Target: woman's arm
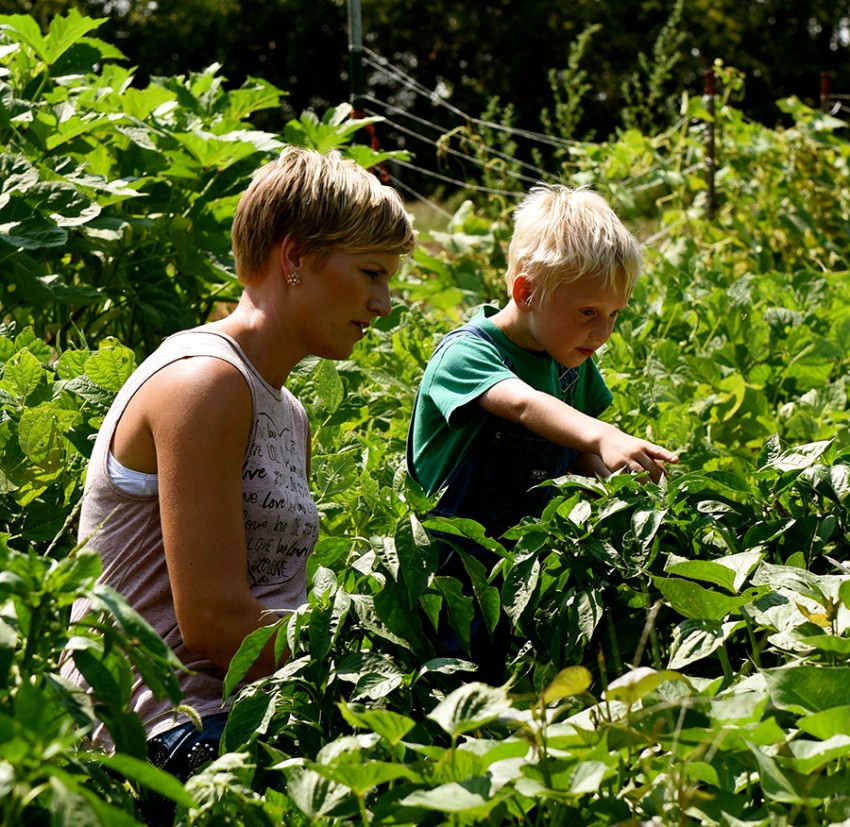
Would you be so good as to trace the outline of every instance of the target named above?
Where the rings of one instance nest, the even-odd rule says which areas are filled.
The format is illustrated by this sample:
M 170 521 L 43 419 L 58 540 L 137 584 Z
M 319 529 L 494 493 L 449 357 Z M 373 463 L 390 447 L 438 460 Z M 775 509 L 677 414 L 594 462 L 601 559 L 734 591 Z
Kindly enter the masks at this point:
M 277 620 L 251 593 L 247 581 L 247 557 L 242 504 L 242 466 L 252 423 L 252 394 L 240 372 L 222 359 L 195 357 L 168 365 L 145 383 L 127 409 L 150 435 L 155 452 L 164 545 L 178 626 L 186 645 L 225 670 L 247 634 Z M 249 680 L 273 673 L 277 667 L 271 642 L 248 673 Z

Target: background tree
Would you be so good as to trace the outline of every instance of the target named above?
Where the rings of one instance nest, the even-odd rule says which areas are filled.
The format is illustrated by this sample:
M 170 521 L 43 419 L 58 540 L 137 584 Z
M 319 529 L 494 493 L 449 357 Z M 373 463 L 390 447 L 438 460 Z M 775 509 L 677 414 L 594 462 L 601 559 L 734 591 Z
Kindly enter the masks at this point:
M 682 91 L 701 94 L 703 71 L 718 59 L 743 71 L 746 79 L 741 108 L 749 117 L 774 127 L 783 117 L 775 101 L 794 95 L 817 107 L 820 72 L 831 72 L 836 93 L 850 72 L 850 0 L 688 0 L 542 0 L 371 0 L 362 4 L 364 45 L 387 64 L 367 54 L 365 102 L 379 114 L 401 118 L 397 108 L 421 121 L 403 120 L 391 139 L 416 152 L 418 165 L 438 164 L 434 150 L 409 132 L 423 133 L 422 119 L 447 132 L 464 123 L 443 102 L 473 118 L 485 113 L 525 130 L 544 131 L 540 111 L 553 105 L 552 72 L 561 71 L 561 82 L 569 87 L 575 80 L 574 72 L 564 71 L 582 34 L 591 31 L 579 64 L 590 90 L 584 99 L 580 118 L 569 121 L 570 138 L 605 137 L 624 124 L 623 112 L 630 107 L 627 89 L 641 96 L 640 54 L 650 55 L 664 26 L 674 17 L 676 37 L 667 39 L 669 73 L 655 91 L 662 106 L 651 117 L 662 118 L 677 110 Z M 221 62 L 223 75 L 236 86 L 248 76 L 260 77 L 288 92 L 280 113 L 262 113 L 263 128 L 274 129 L 306 108 L 320 109 L 350 98 L 346 0 L 160 0 L 154 3 L 107 0 L 0 0 L 0 12 L 33 12 L 44 26 L 54 14 L 73 5 L 91 16 L 109 17 L 99 34 L 125 52 L 141 84 L 151 75 L 171 75 Z M 439 131 L 425 131 L 436 142 Z

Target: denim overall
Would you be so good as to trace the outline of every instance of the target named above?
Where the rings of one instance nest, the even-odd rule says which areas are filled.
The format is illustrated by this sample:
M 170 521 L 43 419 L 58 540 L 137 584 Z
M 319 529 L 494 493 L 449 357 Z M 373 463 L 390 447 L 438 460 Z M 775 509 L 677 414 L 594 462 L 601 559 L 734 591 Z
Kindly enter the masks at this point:
M 555 492 L 553 487 L 535 488 L 541 481 L 566 474 L 579 455 L 577 450 L 560 446 L 533 433 L 523 426 L 482 411 L 486 419 L 474 441 L 447 478 L 444 493 L 432 513 L 438 516 L 457 516 L 477 520 L 495 539 L 526 516 L 539 516 Z M 495 340 L 477 324 L 469 323 L 447 334 L 438 346 L 437 351 L 454 336 L 472 335 L 487 341 L 499 350 Z M 560 367 L 561 400 L 571 404 L 579 374 L 575 369 Z M 508 370 L 513 370 L 510 360 L 499 351 L 502 363 Z
M 447 478 L 443 495 L 430 514 L 437 516 L 470 518 L 483 525 L 491 537 L 498 538 L 525 516 L 539 516 L 556 491 L 553 487 L 534 488 L 544 480 L 566 474 L 579 455 L 578 451 L 560 446 L 533 433 L 524 427 L 481 410 L 486 419 L 474 441 Z M 470 629 L 470 659 L 478 664 L 477 679 L 496 685 L 503 683 L 511 636 L 510 627 L 503 613 L 491 637 L 477 607 Z M 465 584 L 464 593 L 472 594 L 463 565 L 452 544 L 480 560 L 489 570 L 499 558 L 472 540 L 434 532 L 435 539 L 442 540 L 440 574 L 455 577 Z M 505 367 L 513 371 L 512 364 L 485 330 L 472 322 L 445 335 L 435 353 L 455 336 L 472 335 L 487 341 L 496 348 Z M 440 652 L 448 656 L 465 658 L 460 642 L 451 629 L 443 626 L 436 638 Z M 578 376 L 576 369 L 560 367 L 561 396 L 564 402 L 572 403 Z M 413 467 L 410 454 L 407 463 Z

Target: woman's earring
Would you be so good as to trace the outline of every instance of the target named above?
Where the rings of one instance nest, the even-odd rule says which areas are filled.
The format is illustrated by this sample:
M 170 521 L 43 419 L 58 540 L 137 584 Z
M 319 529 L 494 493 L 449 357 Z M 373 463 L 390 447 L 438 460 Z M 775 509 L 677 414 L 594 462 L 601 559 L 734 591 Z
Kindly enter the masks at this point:
M 286 277 L 286 283 L 291 286 L 297 285 L 301 283 L 301 275 L 298 271 L 294 271 Z

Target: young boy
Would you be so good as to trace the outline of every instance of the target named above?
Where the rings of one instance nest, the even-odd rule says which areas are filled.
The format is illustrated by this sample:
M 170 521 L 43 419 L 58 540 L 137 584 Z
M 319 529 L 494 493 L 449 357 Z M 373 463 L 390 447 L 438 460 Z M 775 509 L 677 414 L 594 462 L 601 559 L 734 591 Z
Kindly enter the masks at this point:
M 527 515 L 539 515 L 555 489 L 533 487 L 543 480 L 569 472 L 605 476 L 620 469 L 644 472 L 656 483 L 665 470 L 665 463 L 679 460 L 672 452 L 596 419 L 613 399 L 590 356 L 609 339 L 617 316 L 628 302 L 640 270 L 640 246 L 602 197 L 587 189 L 572 190 L 564 186 L 534 187 L 517 209 L 506 274 L 509 302 L 502 310 L 487 306 L 468 324 L 446 336 L 430 360 L 421 383 L 409 433 L 409 472 L 430 494 L 445 488 L 434 514 L 475 518 L 495 537 Z
M 656 482 L 678 458 L 665 448 L 627 434 L 595 418 L 611 403 L 612 396 L 591 357 L 610 337 L 618 314 L 627 304 L 640 271 L 640 246 L 602 197 L 585 188 L 572 190 L 564 186 L 534 187 L 516 210 L 514 234 L 509 249 L 506 279 L 509 301 L 502 310 L 487 306 L 467 324 L 444 337 L 426 368 L 413 412 L 408 441 L 408 473 L 430 493 L 444 490 L 433 514 L 475 519 L 495 538 L 526 516 L 538 516 L 557 489 L 535 485 L 568 472 L 605 476 L 620 469 L 641 472 Z M 456 559 L 443 570 L 449 573 L 458 572 Z

